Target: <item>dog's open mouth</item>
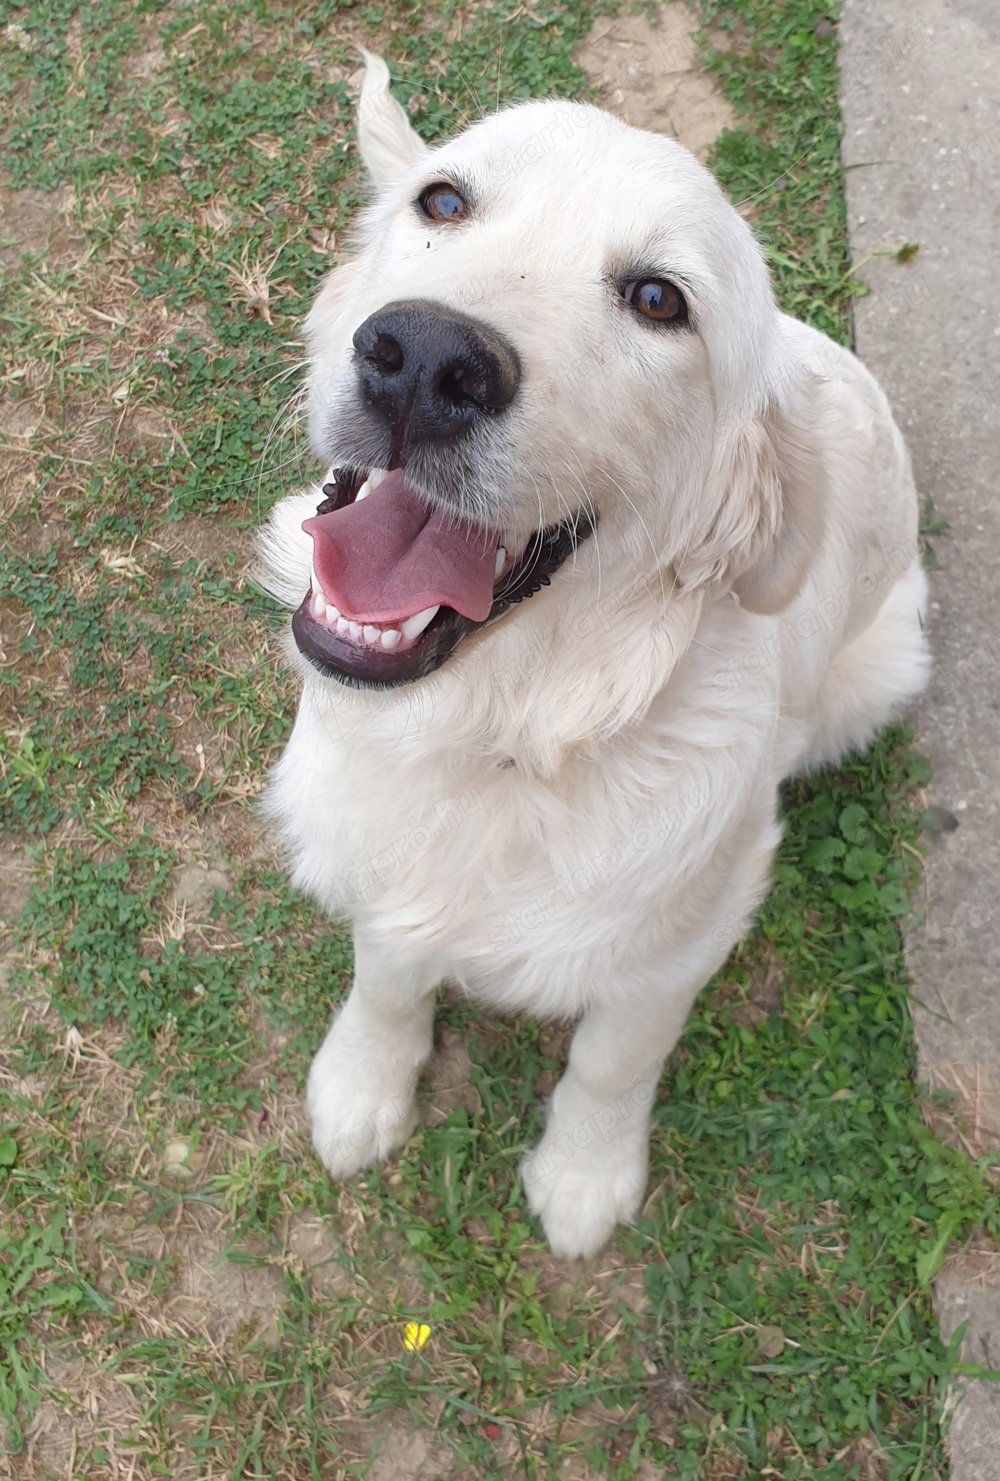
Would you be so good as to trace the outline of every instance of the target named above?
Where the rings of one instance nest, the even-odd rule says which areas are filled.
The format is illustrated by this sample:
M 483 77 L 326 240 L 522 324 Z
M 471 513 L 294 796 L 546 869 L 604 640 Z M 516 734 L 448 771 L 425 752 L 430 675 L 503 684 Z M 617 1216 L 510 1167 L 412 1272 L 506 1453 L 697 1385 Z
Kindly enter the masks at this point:
M 535 594 L 594 530 L 593 516 L 578 514 L 531 537 L 520 552 L 508 552 L 492 535 L 433 507 L 409 485 L 400 469 L 363 471 L 337 470 L 323 489 L 324 500 L 303 528 L 313 539 L 312 584 L 292 623 L 294 638 L 301 652 L 324 674 L 358 686 L 392 686 L 414 681 L 440 667 L 465 636 L 494 622 L 512 606 Z

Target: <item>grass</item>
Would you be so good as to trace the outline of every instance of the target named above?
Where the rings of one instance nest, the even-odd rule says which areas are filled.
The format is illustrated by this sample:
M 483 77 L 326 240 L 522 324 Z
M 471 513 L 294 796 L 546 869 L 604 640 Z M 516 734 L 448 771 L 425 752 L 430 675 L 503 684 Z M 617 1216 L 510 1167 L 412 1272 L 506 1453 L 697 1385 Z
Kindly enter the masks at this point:
M 1000 1222 L 992 1173 L 932 1136 L 922 1117 L 898 928 L 915 881 L 922 764 L 899 732 L 835 776 L 788 791 L 786 839 L 761 925 L 706 993 L 660 1091 L 650 1193 L 641 1219 L 583 1274 L 553 1264 L 525 1210 L 515 1170 L 565 1049 L 562 1031 L 481 1017 L 460 1001 L 446 1005 L 421 1130 L 397 1162 L 341 1189 L 330 1188 L 304 1147 L 298 1105 L 307 1058 L 350 968 L 348 946 L 287 889 L 249 804 L 288 730 L 294 697 L 277 663 L 276 614 L 243 579 L 249 531 L 270 499 L 313 471 L 295 422 L 296 327 L 362 194 L 349 122 L 353 43 L 365 38 L 391 55 L 418 127 L 432 138 L 482 101 L 584 89 L 571 57 L 594 12 L 577 0 L 514 9 L 501 4 L 145 3 L 0 5 L 0 190 L 4 546 L 0 550 L 0 868 L 9 928 L 0 1090 L 0 1443 L 15 1477 L 329 1477 L 371 1474 L 888 1478 L 921 1481 L 943 1474 L 941 1407 L 955 1358 L 938 1342 L 927 1287 L 948 1246 Z M 718 144 L 717 169 L 734 198 L 749 201 L 785 306 L 844 339 L 851 292 L 838 157 L 834 36 L 818 0 L 705 4 L 705 55 L 741 117 Z M 408 1322 L 431 1328 L 425 1346 L 406 1346 Z

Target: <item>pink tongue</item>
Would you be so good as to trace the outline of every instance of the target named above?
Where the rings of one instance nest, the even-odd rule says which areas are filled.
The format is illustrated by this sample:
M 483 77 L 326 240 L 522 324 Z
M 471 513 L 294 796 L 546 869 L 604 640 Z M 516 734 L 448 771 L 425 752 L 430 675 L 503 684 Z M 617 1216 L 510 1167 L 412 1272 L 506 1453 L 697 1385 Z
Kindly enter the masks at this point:
M 307 519 L 301 528 L 313 537 L 313 564 L 328 601 L 334 603 L 343 615 L 356 622 L 398 622 L 428 607 L 442 603 L 474 621 L 484 621 L 493 603 L 496 544 L 484 533 L 458 524 L 454 518 L 431 509 L 406 483 L 401 470 L 394 470 L 366 497 L 339 510 Z

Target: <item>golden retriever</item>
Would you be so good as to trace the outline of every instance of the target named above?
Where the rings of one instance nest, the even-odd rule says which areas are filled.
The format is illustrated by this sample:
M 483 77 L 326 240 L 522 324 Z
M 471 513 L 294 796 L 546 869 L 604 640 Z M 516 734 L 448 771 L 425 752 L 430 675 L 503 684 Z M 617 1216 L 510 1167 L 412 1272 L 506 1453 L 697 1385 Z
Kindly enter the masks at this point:
M 710 174 L 677 142 L 631 128 L 593 107 L 552 100 L 507 108 L 430 150 L 391 96 L 385 63 L 368 56 L 359 112 L 360 147 L 375 188 L 351 258 L 328 278 L 307 322 L 311 440 L 328 478 L 279 502 L 261 538 L 265 585 L 294 610 L 290 650 L 303 682 L 297 721 L 267 797 L 289 851 L 295 883 L 354 930 L 356 978 L 311 1067 L 307 1101 L 316 1151 L 337 1179 L 393 1152 L 414 1128 L 416 1080 L 431 1051 L 435 990 L 446 979 L 485 1005 L 579 1021 L 542 1137 L 523 1165 L 527 1197 L 557 1255 L 589 1256 L 642 1204 L 655 1084 L 698 993 L 754 918 L 779 836 L 778 783 L 862 747 L 921 690 L 927 674 L 917 504 L 907 453 L 880 388 L 850 352 L 777 310 L 761 249 Z

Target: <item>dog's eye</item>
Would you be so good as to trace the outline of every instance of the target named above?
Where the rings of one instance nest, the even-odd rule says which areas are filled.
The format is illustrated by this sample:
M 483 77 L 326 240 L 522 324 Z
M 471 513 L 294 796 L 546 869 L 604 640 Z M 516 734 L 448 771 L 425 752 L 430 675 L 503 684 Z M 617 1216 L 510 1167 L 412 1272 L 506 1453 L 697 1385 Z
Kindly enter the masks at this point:
M 461 194 L 451 185 L 444 183 L 437 183 L 426 188 L 419 197 L 420 208 L 429 219 L 444 223 L 456 221 L 464 217 L 467 211 L 467 203 Z
M 632 281 L 624 286 L 623 295 L 628 305 L 645 318 L 659 323 L 674 322 L 685 322 L 688 318 L 686 301 L 678 288 L 667 280 L 653 278 Z

